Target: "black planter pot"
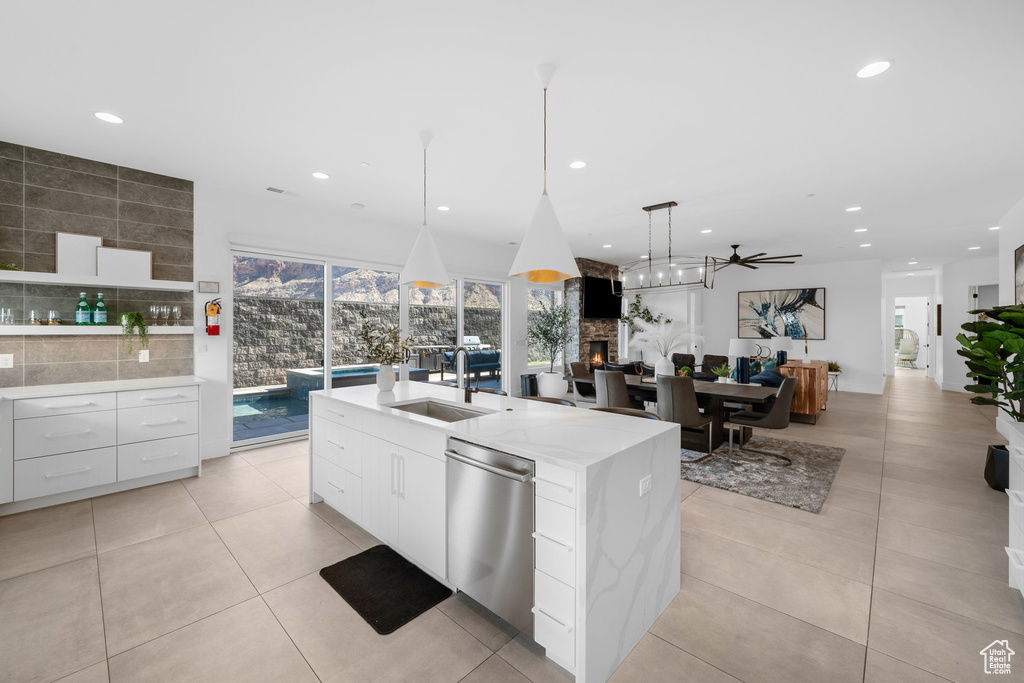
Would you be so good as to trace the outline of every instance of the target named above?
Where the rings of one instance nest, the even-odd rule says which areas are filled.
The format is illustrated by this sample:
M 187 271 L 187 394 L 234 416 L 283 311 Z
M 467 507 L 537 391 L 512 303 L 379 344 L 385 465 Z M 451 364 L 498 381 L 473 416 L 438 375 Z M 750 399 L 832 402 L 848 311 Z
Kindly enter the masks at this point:
M 1001 445 L 990 445 L 988 448 L 984 474 L 985 479 L 989 486 L 997 491 L 1004 492 L 1009 484 L 1008 478 L 1009 472 L 1009 455 L 1007 446 Z

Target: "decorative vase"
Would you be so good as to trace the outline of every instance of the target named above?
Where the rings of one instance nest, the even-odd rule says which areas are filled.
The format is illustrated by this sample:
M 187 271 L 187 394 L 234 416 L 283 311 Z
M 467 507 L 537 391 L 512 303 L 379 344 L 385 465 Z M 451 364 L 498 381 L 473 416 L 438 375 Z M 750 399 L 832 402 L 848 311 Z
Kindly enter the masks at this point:
M 561 398 L 566 394 L 568 387 L 567 381 L 563 377 L 561 373 L 555 372 L 545 371 L 537 374 L 538 392 L 541 397 L 552 398 Z
M 392 365 L 381 363 L 376 378 L 376 383 L 380 392 L 387 392 L 392 390 L 395 384 L 395 373 Z
M 655 376 L 663 375 L 674 376 L 675 372 L 675 367 L 672 361 L 667 356 L 663 356 L 658 360 L 657 360 L 654 366 L 655 370 Z

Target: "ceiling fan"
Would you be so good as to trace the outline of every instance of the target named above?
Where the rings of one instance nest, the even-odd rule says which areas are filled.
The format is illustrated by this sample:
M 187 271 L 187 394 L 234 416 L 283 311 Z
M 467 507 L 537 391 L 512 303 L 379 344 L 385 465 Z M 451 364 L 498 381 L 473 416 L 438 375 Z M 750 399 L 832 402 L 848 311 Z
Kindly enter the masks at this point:
M 772 256 L 768 256 L 763 252 L 744 257 L 740 256 L 737 251 L 740 245 L 736 245 L 730 245 L 733 250 L 733 254 L 727 258 L 715 258 L 716 265 L 715 268 L 716 271 L 731 265 L 737 265 L 752 269 L 757 269 L 759 265 L 752 264 L 792 264 L 796 262 L 782 259 L 801 258 L 803 256 L 799 254 Z

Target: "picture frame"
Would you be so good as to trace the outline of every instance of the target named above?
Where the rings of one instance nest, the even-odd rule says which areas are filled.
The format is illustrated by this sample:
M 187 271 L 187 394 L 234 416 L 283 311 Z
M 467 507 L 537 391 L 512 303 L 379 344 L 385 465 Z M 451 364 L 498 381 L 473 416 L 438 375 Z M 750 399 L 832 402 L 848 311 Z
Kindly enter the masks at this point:
M 1024 245 L 1022 245 L 1014 251 L 1014 303 L 1018 305 L 1024 303 Z
M 742 339 L 766 339 L 782 336 L 803 339 L 806 332 L 808 340 L 824 340 L 826 330 L 825 287 L 814 287 L 797 289 L 738 291 L 738 306 L 737 321 L 738 337 Z

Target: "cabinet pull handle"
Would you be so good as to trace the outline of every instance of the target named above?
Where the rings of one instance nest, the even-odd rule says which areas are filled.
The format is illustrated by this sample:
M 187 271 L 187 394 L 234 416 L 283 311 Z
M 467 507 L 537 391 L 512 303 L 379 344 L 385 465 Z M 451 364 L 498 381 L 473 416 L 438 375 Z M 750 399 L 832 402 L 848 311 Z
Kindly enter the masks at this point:
M 1008 547 L 1004 548 L 1011 562 L 1018 571 L 1024 571 L 1024 563 L 1022 563 L 1021 554 L 1018 550 Z
M 345 414 L 341 412 L 328 408 L 327 407 L 327 412 L 331 413 L 343 418 L 345 417 Z
M 145 462 L 157 460 L 164 459 L 177 456 L 179 452 L 173 452 L 171 453 L 162 455 L 154 456 L 149 456 L 140 458 L 140 461 Z
M 341 493 L 344 493 L 344 488 L 343 488 L 329 479 L 328 478 L 327 482 L 329 485 L 333 487 Z
M 92 433 L 92 429 L 83 429 L 85 430 L 80 430 L 48 434 L 44 434 L 44 438 L 57 438 L 82 435 Z
M 531 611 L 535 614 L 540 614 L 555 622 L 558 625 L 567 632 L 571 632 L 573 627 L 570 625 L 555 617 L 540 607 L 534 606 Z
M 48 405 L 44 406 L 45 409 L 50 410 L 64 409 L 83 408 L 95 405 L 97 405 L 93 402 L 89 401 L 84 403 L 63 405 Z
M 171 395 L 157 396 L 142 396 L 141 400 L 147 401 L 166 400 L 178 398 L 185 398 L 180 394 L 176 393 Z
M 391 484 L 391 495 L 397 495 L 397 468 L 396 464 L 397 456 L 394 452 L 390 454 L 391 464 L 391 470 L 390 474 Z
M 540 538 L 544 539 L 564 548 L 566 552 L 571 552 L 573 549 L 572 545 L 567 544 L 540 532 L 534 532 L 532 535 L 535 539 Z
M 344 451 L 345 447 L 345 446 L 333 440 L 327 438 L 327 442 L 332 445 Z
M 574 486 L 564 484 L 550 480 L 541 478 L 534 476 L 533 479 L 533 483 L 542 483 L 549 484 L 565 489 L 569 493 L 574 493 Z
M 1010 500 L 1013 505 L 1019 507 L 1024 506 L 1024 493 L 1014 490 L 1010 489 L 1006 489 L 1005 491 Z
M 147 427 L 152 427 L 165 426 L 175 424 L 182 422 L 182 420 L 176 418 L 170 420 L 148 423 L 150 422 L 142 422 L 140 426 Z
M 44 478 L 48 479 L 53 478 L 75 474 L 87 472 L 91 470 L 91 467 L 83 467 L 77 469 L 54 473 L 49 473 L 44 475 Z

